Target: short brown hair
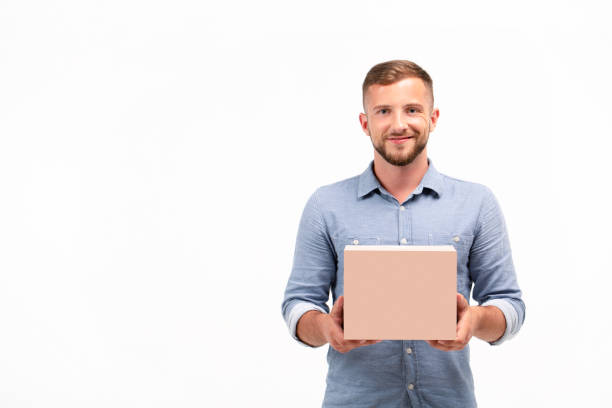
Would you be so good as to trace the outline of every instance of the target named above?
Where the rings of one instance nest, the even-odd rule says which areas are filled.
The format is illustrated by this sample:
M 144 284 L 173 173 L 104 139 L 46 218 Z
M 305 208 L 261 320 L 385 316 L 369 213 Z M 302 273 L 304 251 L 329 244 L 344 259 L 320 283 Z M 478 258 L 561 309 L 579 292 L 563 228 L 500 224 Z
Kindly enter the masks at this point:
M 362 101 L 365 109 L 365 95 L 368 88 L 373 84 L 386 85 L 392 84 L 401 80 L 412 77 L 420 78 L 424 83 L 430 93 L 431 99 L 431 106 L 433 109 L 433 81 L 427 72 L 415 63 L 407 60 L 393 60 L 380 63 L 371 68 L 364 80 L 362 87 Z

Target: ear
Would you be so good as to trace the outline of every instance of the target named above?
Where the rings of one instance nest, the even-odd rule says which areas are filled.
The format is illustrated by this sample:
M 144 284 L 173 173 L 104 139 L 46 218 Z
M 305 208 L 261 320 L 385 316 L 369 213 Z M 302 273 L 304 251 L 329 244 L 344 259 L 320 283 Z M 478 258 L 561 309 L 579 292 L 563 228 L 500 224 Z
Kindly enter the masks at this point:
M 367 136 L 371 136 L 370 135 L 368 127 L 368 120 L 366 114 L 362 113 L 359 114 L 359 120 L 363 131 Z
M 439 118 L 440 113 L 438 108 L 434 108 L 430 116 L 430 121 L 431 123 L 430 130 L 428 131 L 433 132 L 436 126 L 437 122 Z

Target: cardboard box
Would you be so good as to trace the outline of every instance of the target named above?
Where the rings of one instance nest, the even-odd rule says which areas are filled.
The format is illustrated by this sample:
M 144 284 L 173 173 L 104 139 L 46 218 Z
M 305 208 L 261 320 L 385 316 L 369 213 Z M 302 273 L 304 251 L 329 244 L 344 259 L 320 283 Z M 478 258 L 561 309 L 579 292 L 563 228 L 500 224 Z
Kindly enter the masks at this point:
M 456 336 L 457 253 L 452 245 L 434 246 L 426 246 L 346 245 L 344 253 L 344 339 L 395 340 L 454 340 Z

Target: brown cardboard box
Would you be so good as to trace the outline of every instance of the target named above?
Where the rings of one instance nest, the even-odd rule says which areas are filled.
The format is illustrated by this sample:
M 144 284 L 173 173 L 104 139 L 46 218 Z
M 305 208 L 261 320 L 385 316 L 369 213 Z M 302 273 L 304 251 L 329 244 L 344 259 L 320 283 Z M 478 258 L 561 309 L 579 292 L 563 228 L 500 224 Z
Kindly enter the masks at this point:
M 456 336 L 456 263 L 457 255 L 453 245 L 435 246 L 426 246 L 346 245 L 344 252 L 344 339 L 397 340 L 454 340 Z

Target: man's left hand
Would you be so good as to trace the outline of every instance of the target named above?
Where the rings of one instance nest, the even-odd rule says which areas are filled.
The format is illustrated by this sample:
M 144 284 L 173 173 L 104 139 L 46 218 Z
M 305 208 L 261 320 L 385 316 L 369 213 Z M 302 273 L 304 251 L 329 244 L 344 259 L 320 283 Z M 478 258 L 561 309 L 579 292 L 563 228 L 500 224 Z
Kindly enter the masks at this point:
M 457 321 L 456 338 L 453 340 L 426 340 L 430 346 L 443 351 L 454 351 L 463 349 L 469 342 L 473 335 L 476 317 L 466 299 L 459 293 L 457 293 Z

